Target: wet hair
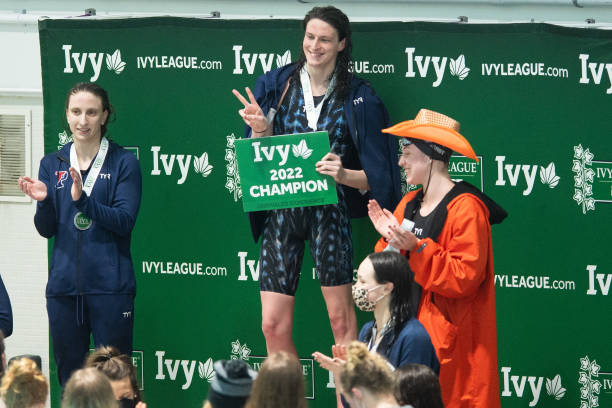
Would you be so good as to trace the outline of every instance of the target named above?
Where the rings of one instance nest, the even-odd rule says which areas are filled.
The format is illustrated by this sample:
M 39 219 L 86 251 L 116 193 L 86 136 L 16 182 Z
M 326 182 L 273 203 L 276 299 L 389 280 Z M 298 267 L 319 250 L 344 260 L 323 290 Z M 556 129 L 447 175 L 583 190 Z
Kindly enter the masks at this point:
M 352 34 L 349 19 L 342 11 L 335 7 L 331 6 L 324 7 L 315 7 L 306 14 L 302 22 L 302 27 L 305 32 L 309 20 L 320 19 L 333 27 L 337 31 L 339 41 L 345 40 L 345 48 L 337 55 L 335 72 L 336 74 L 336 89 L 340 98 L 343 99 L 347 97 L 349 93 L 353 75 L 349 70 L 352 59 Z M 302 48 L 300 57 L 297 63 L 294 75 L 294 80 L 299 80 L 300 71 L 306 62 L 306 57 Z
M 445 408 L 442 400 L 440 386 L 438 378 L 434 372 L 428 367 L 424 365 L 411 363 L 403 366 L 396 370 L 396 377 L 394 394 L 397 401 L 402 405 L 410 405 L 416 408 Z
M 128 377 L 134 394 L 135 401 L 140 401 L 140 394 L 136 378 L 135 369 L 129 356 L 122 354 L 114 346 L 101 346 L 86 358 L 84 367 L 94 367 L 103 373 L 111 381 L 120 381 Z
M 104 136 L 106 132 L 107 126 L 112 117 L 113 121 L 116 117 L 114 108 L 110 103 L 107 91 L 105 89 L 94 83 L 88 82 L 80 82 L 75 85 L 68 91 L 65 104 L 65 110 L 68 110 L 69 106 L 70 98 L 74 95 L 80 92 L 87 92 L 96 96 L 100 99 L 102 106 L 102 111 L 108 111 L 108 118 L 101 126 L 101 136 Z
M 409 266 L 407 259 L 402 255 L 396 252 L 385 251 L 369 254 L 367 257 L 372 263 L 374 271 L 374 277 L 377 283 L 382 284 L 390 282 L 394 285 L 391 295 L 389 305 L 391 317 L 393 320 L 395 338 L 399 334 L 407 321 L 416 316 L 416 303 L 413 298 L 415 291 L 414 275 Z
M 118 404 L 108 378 L 96 368 L 89 367 L 75 371 L 66 384 L 64 391 L 61 407 L 64 408 L 117 408 Z
M 276 352 L 269 355 L 263 363 L 256 379 L 253 384 L 251 395 L 245 406 L 247 408 L 283 408 L 288 407 L 303 408 L 307 408 L 304 391 L 304 385 L 302 371 L 298 359 L 293 355 L 286 352 Z
M 42 373 L 38 368 L 35 362 L 27 358 L 20 358 L 12 362 L 3 378 L 0 388 L 0 393 L 5 403 L 7 408 L 27 408 L 33 405 L 45 404 L 48 393 L 48 382 Z
M 349 393 L 354 387 L 361 387 L 376 395 L 393 394 L 394 380 L 392 371 L 387 362 L 383 357 L 376 353 L 371 353 L 365 344 L 357 341 L 352 341 L 347 348 L 347 356 L 346 363 L 342 366 L 340 374 L 340 384 L 344 394 Z

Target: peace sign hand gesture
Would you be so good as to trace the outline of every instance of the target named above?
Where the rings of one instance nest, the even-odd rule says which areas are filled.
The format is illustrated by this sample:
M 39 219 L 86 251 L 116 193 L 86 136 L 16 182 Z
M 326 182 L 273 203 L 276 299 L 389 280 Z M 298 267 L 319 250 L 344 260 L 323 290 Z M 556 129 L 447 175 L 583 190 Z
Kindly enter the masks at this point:
M 249 87 L 244 88 L 250 100 L 248 100 L 244 97 L 235 89 L 231 91 L 244 106 L 244 108 L 238 111 L 239 115 L 242 117 L 247 126 L 251 127 L 253 133 L 253 137 L 269 136 L 271 133 L 268 128 L 268 123 L 263 111 L 257 102 Z

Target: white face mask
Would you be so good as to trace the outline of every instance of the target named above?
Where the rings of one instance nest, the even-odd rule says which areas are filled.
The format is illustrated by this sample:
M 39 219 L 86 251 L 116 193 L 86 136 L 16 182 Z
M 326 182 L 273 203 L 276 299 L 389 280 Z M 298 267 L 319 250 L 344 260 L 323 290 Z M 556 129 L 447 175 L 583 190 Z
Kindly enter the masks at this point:
M 380 300 L 386 296 L 386 294 L 383 294 L 373 301 L 368 298 L 368 293 L 382 286 L 382 284 L 369 289 L 362 288 L 355 285 L 352 286 L 352 295 L 355 303 L 357 307 L 361 310 L 366 312 L 370 312 L 374 310 L 376 305 Z

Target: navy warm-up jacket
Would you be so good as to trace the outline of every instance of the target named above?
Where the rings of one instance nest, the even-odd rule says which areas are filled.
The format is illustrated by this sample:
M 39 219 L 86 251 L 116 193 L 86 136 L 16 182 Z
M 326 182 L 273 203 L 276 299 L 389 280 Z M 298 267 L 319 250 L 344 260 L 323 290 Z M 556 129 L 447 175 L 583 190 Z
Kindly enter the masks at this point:
M 71 193 L 72 179 L 69 175 L 71 142 L 58 151 L 48 154 L 41 161 L 38 178 L 47 185 L 47 196 L 45 200 L 38 202 L 34 222 L 39 233 L 46 238 L 54 237 L 53 249 L 49 269 L 49 278 L 46 290 L 47 297 L 98 294 L 135 294 L 136 286 L 130 251 L 131 232 L 135 223 L 141 200 L 142 181 L 139 163 L 134 154 L 112 142 L 90 197 L 83 192 L 79 200 L 73 203 Z M 81 231 L 75 227 L 74 218 L 81 211 L 93 221 L 89 229 Z

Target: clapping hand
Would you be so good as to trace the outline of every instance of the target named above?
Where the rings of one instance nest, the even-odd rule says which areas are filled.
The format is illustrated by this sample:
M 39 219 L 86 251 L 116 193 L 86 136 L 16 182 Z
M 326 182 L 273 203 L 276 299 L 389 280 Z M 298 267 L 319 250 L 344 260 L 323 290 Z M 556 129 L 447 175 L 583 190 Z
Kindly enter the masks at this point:
M 388 240 L 391 240 L 392 231 L 391 227 L 394 226 L 399 228 L 399 224 L 397 220 L 391 212 L 386 209 L 382 209 L 376 200 L 369 200 L 368 205 L 368 214 L 375 228 L 381 236 Z
M 37 201 L 43 201 L 47 196 L 47 188 L 45 184 L 39 180 L 24 176 L 19 178 L 18 183 L 20 190 L 25 194 L 31 198 Z
M 82 191 L 82 179 L 80 174 L 72 167 L 70 167 L 69 171 L 72 178 L 73 179 L 73 183 L 71 189 L 71 193 L 73 201 L 77 201 L 81 197 Z
M 345 345 L 336 344 L 332 346 L 332 353 L 333 357 L 327 356 L 319 352 L 315 352 L 312 354 L 315 360 L 319 363 L 321 367 L 329 371 L 333 372 L 334 376 L 338 379 L 341 368 L 345 364 L 347 351 Z

